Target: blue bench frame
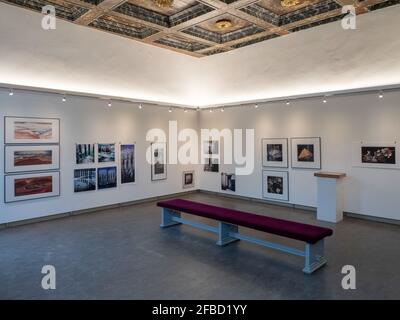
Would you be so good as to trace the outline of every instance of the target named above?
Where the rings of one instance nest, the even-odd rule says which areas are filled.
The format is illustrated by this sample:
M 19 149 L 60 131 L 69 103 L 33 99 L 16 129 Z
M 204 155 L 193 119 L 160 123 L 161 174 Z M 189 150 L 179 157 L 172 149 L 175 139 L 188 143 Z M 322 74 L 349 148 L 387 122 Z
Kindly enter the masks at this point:
M 161 223 L 160 227 L 164 228 L 182 224 L 188 225 L 200 229 L 217 234 L 218 238 L 217 245 L 222 246 L 241 240 L 246 241 L 266 247 L 294 255 L 299 256 L 304 258 L 304 267 L 302 271 L 307 274 L 310 274 L 325 265 L 327 261 L 324 256 L 324 239 L 321 240 L 314 244 L 306 243 L 304 251 L 284 245 L 268 241 L 245 235 L 239 233 L 238 226 L 217 220 L 219 225 L 216 227 L 182 218 L 180 212 L 166 208 L 162 208 L 161 219 Z

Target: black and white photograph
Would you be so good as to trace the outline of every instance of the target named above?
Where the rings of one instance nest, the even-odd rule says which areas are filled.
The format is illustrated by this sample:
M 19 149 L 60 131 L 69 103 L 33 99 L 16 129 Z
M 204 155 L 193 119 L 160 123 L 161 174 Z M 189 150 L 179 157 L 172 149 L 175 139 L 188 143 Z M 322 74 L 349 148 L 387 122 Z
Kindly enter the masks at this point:
M 277 167 L 288 168 L 288 138 L 266 138 L 262 140 L 262 165 L 266 167 Z
M 161 180 L 165 180 L 167 177 L 167 164 L 166 166 L 167 156 L 166 143 L 157 142 L 151 144 L 151 180 L 154 181 Z
M 120 147 L 120 164 L 121 180 L 121 184 L 135 183 L 136 179 L 135 158 L 135 144 L 121 144 Z
M 98 162 L 101 163 L 111 162 L 115 162 L 115 143 L 99 143 L 98 146 Z
M 76 164 L 91 164 L 95 162 L 95 144 L 76 144 L 75 146 L 76 152 L 75 150 L 76 158 Z
M 96 169 L 94 168 L 89 168 L 85 169 L 75 169 L 74 172 L 74 193 L 97 190 L 96 189 Z
M 284 201 L 288 201 L 289 199 L 288 172 L 284 171 L 263 170 L 263 197 L 269 199 Z
M 204 171 L 209 172 L 219 172 L 219 141 L 214 140 L 204 141 L 203 150 L 205 156 L 206 156 L 205 160 L 206 162 L 204 165 Z
M 311 137 L 309 138 L 291 138 L 291 148 L 292 164 L 292 168 L 317 169 L 321 169 L 321 139 L 318 137 Z
M 221 173 L 221 189 L 225 191 L 231 191 L 235 192 L 236 190 L 236 175 L 233 173 Z
M 117 169 L 114 165 L 114 167 L 108 167 L 98 168 L 97 171 L 97 176 L 98 182 L 97 186 L 99 190 L 102 189 L 115 188 L 117 185 Z
M 190 188 L 194 187 L 194 170 L 190 170 L 192 171 L 184 171 L 182 174 L 182 187 L 185 188 Z

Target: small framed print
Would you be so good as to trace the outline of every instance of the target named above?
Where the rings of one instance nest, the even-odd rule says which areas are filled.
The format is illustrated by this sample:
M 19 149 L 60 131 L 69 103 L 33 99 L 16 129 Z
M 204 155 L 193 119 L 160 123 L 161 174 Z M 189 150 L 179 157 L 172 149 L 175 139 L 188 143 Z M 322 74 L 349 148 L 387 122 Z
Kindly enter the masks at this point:
M 60 166 L 60 149 L 59 145 L 5 145 L 5 173 L 13 173 L 31 171 L 58 170 Z
M 115 162 L 116 160 L 115 147 L 115 143 L 98 143 L 97 146 L 97 151 L 98 163 L 104 163 Z
M 51 143 L 55 144 L 59 143 L 60 131 L 60 119 L 48 118 L 19 117 L 11 117 L 7 116 L 4 118 L 5 124 L 4 126 L 5 130 L 5 144 L 42 144 Z
M 219 172 L 219 141 L 217 140 L 210 140 L 208 141 L 204 141 L 203 150 L 203 154 L 207 157 L 205 158 L 204 171 L 207 172 Z
M 86 165 L 95 163 L 95 144 L 83 144 L 77 143 L 75 146 L 75 152 L 76 164 L 82 164 Z
M 151 144 L 151 180 L 154 181 L 161 180 L 165 180 L 167 177 L 167 167 L 166 163 L 167 155 L 166 143 L 164 142 L 157 142 Z
M 321 169 L 321 137 L 311 137 L 309 138 L 291 138 L 291 148 L 292 164 L 292 168 L 318 169 Z
M 236 175 L 233 173 L 221 173 L 221 190 L 235 192 L 236 190 Z
M 50 172 L 31 173 L 27 174 L 5 175 L 5 201 L 6 203 L 43 198 L 54 197 L 60 195 L 60 175 L 59 171 L 48 171 Z
M 352 151 L 352 161 L 354 167 L 363 167 L 387 169 L 400 169 L 400 146 L 394 141 L 390 142 L 353 142 Z
M 190 188 L 194 187 L 194 171 L 184 171 L 182 175 L 182 180 L 183 178 L 182 184 L 183 188 Z
M 121 184 L 128 184 L 135 183 L 136 179 L 136 168 L 135 153 L 135 149 L 136 145 L 134 144 L 120 144 L 120 168 Z
M 262 174 L 263 178 L 263 198 L 284 201 L 289 201 L 289 187 L 288 172 L 282 171 L 264 170 Z
M 269 167 L 277 167 L 288 168 L 288 138 L 271 138 L 269 139 L 262 139 L 262 166 Z
M 99 190 L 103 189 L 116 188 L 117 186 L 117 168 L 118 167 L 115 166 L 111 167 L 105 167 L 97 168 L 97 189 Z
M 75 169 L 74 172 L 74 192 L 76 193 L 81 192 L 92 191 L 96 190 L 96 168 L 88 168 L 86 169 Z

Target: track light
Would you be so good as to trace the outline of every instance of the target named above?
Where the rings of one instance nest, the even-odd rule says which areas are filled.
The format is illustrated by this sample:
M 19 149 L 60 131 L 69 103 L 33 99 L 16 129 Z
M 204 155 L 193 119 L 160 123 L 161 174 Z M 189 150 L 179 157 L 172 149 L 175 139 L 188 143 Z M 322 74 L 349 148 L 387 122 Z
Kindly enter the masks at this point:
M 172 112 L 172 108 L 169 108 L 168 111 L 170 114 Z
M 108 103 L 108 107 L 112 107 L 112 102 L 110 100 Z
M 10 89 L 9 94 L 9 96 L 13 96 L 14 94 L 12 89 Z
M 221 108 L 221 112 L 224 112 L 226 110 L 223 108 Z
M 258 108 L 258 104 L 255 104 L 254 108 L 257 109 Z
M 328 98 L 324 97 L 323 102 L 324 104 L 327 103 L 327 99 Z
M 287 107 L 288 106 L 290 105 L 290 101 L 288 99 L 286 102 Z
M 211 113 L 214 111 L 211 109 L 208 111 Z
M 141 103 L 140 103 L 138 107 L 140 109 L 144 108 L 143 107 Z
M 381 90 L 378 97 L 381 99 L 383 98 L 383 93 Z
M 62 100 L 62 102 L 66 102 L 66 97 L 67 96 L 63 95 Z
M 198 107 L 197 106 L 196 111 L 200 111 L 200 107 Z
M 186 113 L 189 111 L 185 108 L 184 111 Z

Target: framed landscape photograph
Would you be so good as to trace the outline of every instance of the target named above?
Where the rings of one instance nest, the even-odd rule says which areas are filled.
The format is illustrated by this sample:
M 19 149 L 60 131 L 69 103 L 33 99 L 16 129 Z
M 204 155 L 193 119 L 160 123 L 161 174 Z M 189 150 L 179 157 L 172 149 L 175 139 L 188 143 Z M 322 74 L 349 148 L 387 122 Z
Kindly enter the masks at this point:
M 136 174 L 135 167 L 135 144 L 120 144 L 120 162 L 121 180 L 121 184 L 134 183 L 135 183 Z
M 102 143 L 99 143 L 98 146 L 97 150 L 98 152 L 98 162 L 100 163 L 115 162 L 115 143 L 110 143 L 106 144 Z
M 98 168 L 97 171 L 97 181 L 98 181 L 97 185 L 99 190 L 103 189 L 114 188 L 117 186 L 117 169 L 114 165 L 114 167 L 108 167 Z
M 74 172 L 74 191 L 75 193 L 80 192 L 91 191 L 96 190 L 96 169 L 94 168 L 90 168 L 86 169 L 75 169 Z
M 76 158 L 76 164 L 91 164 L 95 162 L 95 144 L 76 144 L 75 150 Z
M 291 138 L 291 144 L 292 168 L 318 169 L 321 169 L 321 137 L 311 137 L 309 138 Z
M 263 175 L 263 198 L 284 201 L 289 201 L 289 189 L 288 172 L 284 171 L 263 170 L 262 177 Z
M 6 144 L 32 144 L 59 143 L 60 129 L 60 120 L 52 118 L 15 117 L 10 117 L 6 116 L 4 119 L 5 136 L 4 134 Z
M 269 167 L 277 167 L 288 168 L 288 138 L 270 138 L 268 139 L 262 139 L 262 166 Z
M 205 141 L 203 146 L 204 150 L 203 149 L 204 155 L 207 155 L 206 162 L 204 165 L 204 171 L 209 172 L 219 172 L 219 159 L 217 158 L 212 158 L 219 155 L 219 141 L 209 140 L 210 141 Z
M 58 145 L 5 145 L 5 173 L 13 173 L 31 171 L 58 170 L 60 166 L 60 149 Z
M 352 152 L 353 166 L 360 167 L 380 168 L 395 169 L 400 169 L 400 154 L 399 145 L 395 142 L 391 142 L 354 142 L 353 145 Z
M 60 195 L 60 173 L 57 171 L 48 171 L 50 172 L 45 172 L 25 174 L 7 175 L 5 177 L 5 201 L 6 203 L 43 198 L 58 196 Z
M 167 169 L 166 162 L 167 156 L 166 143 L 157 142 L 151 144 L 151 180 L 154 181 L 159 180 L 163 180 L 167 178 Z
M 194 187 L 194 172 L 193 170 L 191 171 L 184 171 L 182 175 L 182 182 L 183 188 L 190 188 Z
M 221 173 L 221 189 L 225 191 L 227 191 L 226 190 L 235 192 L 236 190 L 236 178 L 235 174 L 231 173 Z

